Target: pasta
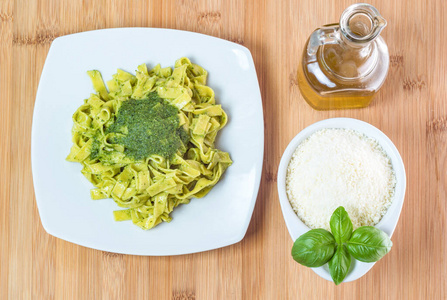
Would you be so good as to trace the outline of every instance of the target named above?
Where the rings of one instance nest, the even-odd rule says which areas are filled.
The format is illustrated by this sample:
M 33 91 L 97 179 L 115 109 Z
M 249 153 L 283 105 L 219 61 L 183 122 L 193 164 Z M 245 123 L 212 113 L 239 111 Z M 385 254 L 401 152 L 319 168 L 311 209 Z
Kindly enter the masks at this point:
M 131 220 L 134 224 L 145 230 L 152 228 L 162 222 L 171 222 L 170 212 L 180 204 L 186 204 L 194 197 L 199 198 L 205 196 L 219 180 L 224 172 L 232 163 L 229 154 L 213 147 L 217 132 L 227 124 L 227 116 L 221 106 L 216 104 L 213 90 L 206 85 L 207 71 L 198 65 L 191 63 L 188 58 L 180 58 L 175 63 L 175 68 L 162 68 L 158 65 L 148 72 L 146 64 L 139 65 L 135 75 L 120 70 L 105 84 L 99 71 L 88 71 L 96 93 L 87 98 L 73 115 L 72 139 L 73 145 L 66 159 L 72 162 L 79 162 L 83 165 L 82 174 L 96 187 L 91 190 L 91 199 L 113 198 L 118 206 L 127 209 L 114 211 L 115 221 Z

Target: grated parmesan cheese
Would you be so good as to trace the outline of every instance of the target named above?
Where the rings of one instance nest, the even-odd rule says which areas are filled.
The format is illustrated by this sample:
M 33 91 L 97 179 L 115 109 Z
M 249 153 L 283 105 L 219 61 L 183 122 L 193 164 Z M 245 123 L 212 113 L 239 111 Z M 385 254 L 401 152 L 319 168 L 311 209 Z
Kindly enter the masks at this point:
M 288 166 L 286 180 L 286 189 L 289 201 L 300 219 L 310 228 L 322 228 L 330 230 L 329 222 L 332 214 L 337 207 L 342 206 L 346 209 L 352 221 L 354 229 L 363 226 L 374 226 L 379 222 L 391 204 L 395 189 L 396 179 L 390 159 L 385 153 L 377 141 L 353 130 L 341 129 L 324 129 L 314 133 L 297 147 Z

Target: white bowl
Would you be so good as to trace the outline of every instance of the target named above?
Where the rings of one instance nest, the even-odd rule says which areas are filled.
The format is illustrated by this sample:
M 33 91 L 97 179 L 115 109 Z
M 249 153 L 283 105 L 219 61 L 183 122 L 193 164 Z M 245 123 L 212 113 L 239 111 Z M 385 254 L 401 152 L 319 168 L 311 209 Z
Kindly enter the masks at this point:
M 316 131 L 327 128 L 339 128 L 355 130 L 377 140 L 390 159 L 395 172 L 397 182 L 396 183 L 395 192 L 392 203 L 388 210 L 380 222 L 375 226 L 385 232 L 391 237 L 394 231 L 398 221 L 404 200 L 406 185 L 406 175 L 402 159 L 398 151 L 392 142 L 385 134 L 375 127 L 365 122 L 356 119 L 346 118 L 332 118 L 315 123 L 307 127 L 303 130 L 290 142 L 281 159 L 278 171 L 278 179 L 277 183 L 280 203 L 285 222 L 291 237 L 294 241 L 301 235 L 310 230 L 299 218 L 293 210 L 288 199 L 286 192 L 286 177 L 287 169 L 293 153 L 299 144 Z M 344 281 L 347 282 L 355 280 L 363 276 L 372 268 L 375 263 L 365 263 L 353 259 L 350 270 Z M 332 281 L 327 265 L 313 269 L 318 275 L 327 280 Z

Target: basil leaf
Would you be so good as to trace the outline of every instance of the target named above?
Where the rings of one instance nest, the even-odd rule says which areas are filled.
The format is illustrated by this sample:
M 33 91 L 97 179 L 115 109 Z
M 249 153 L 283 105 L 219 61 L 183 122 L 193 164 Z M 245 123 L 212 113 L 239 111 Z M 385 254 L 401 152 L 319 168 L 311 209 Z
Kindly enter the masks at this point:
M 348 241 L 352 234 L 353 226 L 348 214 L 343 206 L 339 206 L 334 212 L 331 217 L 330 222 L 330 227 L 333 235 L 337 243 L 341 246 L 344 242 Z
M 309 267 L 319 267 L 323 265 L 329 261 L 332 257 L 335 251 L 335 240 L 333 236 L 329 231 L 322 229 L 313 229 L 300 236 L 295 242 L 292 248 L 292 255 L 294 260 L 303 265 Z
M 345 278 L 350 268 L 351 262 L 351 256 L 344 245 L 339 245 L 334 255 L 328 264 L 331 277 L 336 285 L 340 284 Z
M 389 252 L 392 246 L 392 242 L 387 234 L 379 229 L 371 226 L 362 226 L 355 230 L 346 245 L 349 252 L 353 257 L 360 261 L 365 262 L 375 262 L 381 259 L 385 255 Z

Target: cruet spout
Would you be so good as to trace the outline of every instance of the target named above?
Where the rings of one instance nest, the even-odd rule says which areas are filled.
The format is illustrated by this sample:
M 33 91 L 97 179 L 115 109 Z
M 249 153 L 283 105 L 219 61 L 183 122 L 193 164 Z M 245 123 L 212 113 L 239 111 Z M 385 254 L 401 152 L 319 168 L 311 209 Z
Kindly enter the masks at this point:
M 382 28 L 385 28 L 387 24 L 387 22 L 381 15 L 377 15 L 379 16 L 376 16 L 376 20 L 377 22 L 376 26 L 380 29 L 380 31 L 384 29 Z

